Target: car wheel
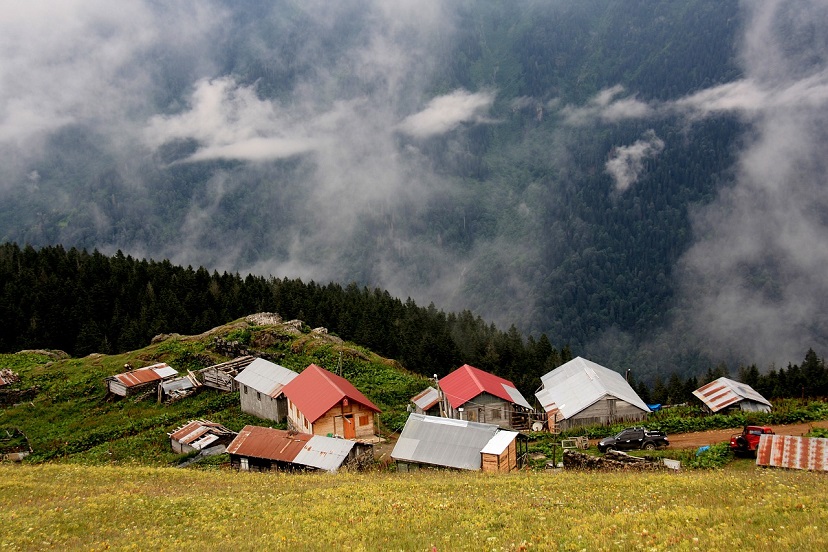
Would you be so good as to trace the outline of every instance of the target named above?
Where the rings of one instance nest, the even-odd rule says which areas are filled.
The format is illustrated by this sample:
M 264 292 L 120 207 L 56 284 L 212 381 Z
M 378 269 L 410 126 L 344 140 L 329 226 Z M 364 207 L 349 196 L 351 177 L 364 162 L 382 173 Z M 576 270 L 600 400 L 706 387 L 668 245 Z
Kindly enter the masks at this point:
M 643 450 L 651 451 L 655 449 L 656 448 L 655 444 L 650 442 L 651 443 L 646 443 L 643 448 L 645 449 Z
M 616 450 L 615 447 L 611 446 L 609 446 L 605 448 L 605 453 L 612 452 Z

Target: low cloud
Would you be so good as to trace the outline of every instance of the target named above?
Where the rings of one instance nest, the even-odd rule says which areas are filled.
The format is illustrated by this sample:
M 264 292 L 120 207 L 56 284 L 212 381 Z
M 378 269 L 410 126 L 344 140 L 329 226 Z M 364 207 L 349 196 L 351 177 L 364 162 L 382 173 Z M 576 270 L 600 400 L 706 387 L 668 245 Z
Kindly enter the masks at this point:
M 605 165 L 605 170 L 613 178 L 617 192 L 623 192 L 636 182 L 644 169 L 644 161 L 657 156 L 664 149 L 664 141 L 658 138 L 653 130 L 649 130 L 642 139 L 637 141 L 631 145 L 615 148 L 610 158 Z
M 487 118 L 486 113 L 491 107 L 494 101 L 494 95 L 487 92 L 470 93 L 464 90 L 457 90 L 449 94 L 432 99 L 423 110 L 407 117 L 398 125 L 398 131 L 416 138 L 424 138 L 447 133 L 464 123 L 477 123 L 492 122 Z

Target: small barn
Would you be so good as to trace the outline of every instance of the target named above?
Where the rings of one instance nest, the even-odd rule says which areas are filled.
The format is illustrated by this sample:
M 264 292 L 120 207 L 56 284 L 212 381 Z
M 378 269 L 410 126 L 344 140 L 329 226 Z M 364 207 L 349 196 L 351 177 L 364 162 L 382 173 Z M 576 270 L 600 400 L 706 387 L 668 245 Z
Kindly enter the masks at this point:
M 532 407 L 514 385 L 508 380 L 466 364 L 439 380 L 439 392 L 442 402 L 442 412 L 446 417 L 484 423 L 494 424 L 500 427 L 512 429 L 528 429 Z
M 755 412 L 770 412 L 772 404 L 749 385 L 725 377 L 721 377 L 693 391 L 693 395 L 700 399 L 708 410 L 713 413 L 723 412 L 731 410 L 737 410 Z
M 391 454 L 400 472 L 415 471 L 424 467 L 507 472 L 517 468 L 520 454 L 518 450 L 518 433 L 513 431 L 504 431 L 496 425 L 411 413 Z
M 146 367 L 132 370 L 106 378 L 106 383 L 108 392 L 123 397 L 136 395 L 142 393 L 150 394 L 157 393 L 158 385 L 162 382 L 178 376 L 178 372 L 165 363 L 159 363 Z
M 281 423 L 286 419 L 288 410 L 287 401 L 283 393 L 284 387 L 291 381 L 298 376 L 296 372 L 261 358 L 257 358 L 235 377 L 239 390 L 241 407 L 242 411 L 257 417 Z
M 352 441 L 249 425 L 244 427 L 227 448 L 232 466 L 241 471 L 260 471 L 279 470 L 296 471 L 317 470 L 334 472 L 343 467 L 357 467 L 373 459 L 373 445 Z
M 230 392 L 238 391 L 238 384 L 234 378 L 257 358 L 249 355 L 247 356 L 242 356 L 226 362 L 210 366 L 200 371 L 204 386 Z
M 414 413 L 436 416 L 440 416 L 440 394 L 434 387 L 430 386 L 423 391 L 411 399 L 411 401 L 414 405 Z
M 193 420 L 169 433 L 172 450 L 177 453 L 183 454 L 202 450 L 206 448 L 221 445 L 227 446 L 234 439 L 237 434 L 220 424 L 202 420 Z
M 381 411 L 377 406 L 345 379 L 312 363 L 289 383 L 285 386 L 283 391 L 288 400 L 288 427 L 296 431 L 318 435 L 336 436 L 348 439 L 371 440 L 375 438 L 374 416 Z
M 604 425 L 622 422 L 639 423 L 649 414 L 650 410 L 621 374 L 581 357 L 577 357 L 541 377 L 542 385 L 536 396 L 547 417 L 548 429 L 555 433 L 575 427 L 589 425 Z

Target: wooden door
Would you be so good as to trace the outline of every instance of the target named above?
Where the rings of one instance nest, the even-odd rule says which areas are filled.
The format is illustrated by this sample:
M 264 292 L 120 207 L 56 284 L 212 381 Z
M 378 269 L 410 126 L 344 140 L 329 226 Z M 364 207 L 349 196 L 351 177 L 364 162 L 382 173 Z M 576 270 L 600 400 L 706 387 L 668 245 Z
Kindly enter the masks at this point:
M 353 439 L 356 437 L 355 426 L 354 422 L 353 415 L 347 415 L 343 417 L 343 431 L 345 439 Z

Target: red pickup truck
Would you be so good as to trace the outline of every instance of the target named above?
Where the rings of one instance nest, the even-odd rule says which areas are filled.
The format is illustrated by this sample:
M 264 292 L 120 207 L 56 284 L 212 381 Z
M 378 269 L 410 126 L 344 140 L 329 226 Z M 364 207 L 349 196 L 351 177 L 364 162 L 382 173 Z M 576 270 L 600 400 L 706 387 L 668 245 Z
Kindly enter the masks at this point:
M 730 439 L 730 448 L 736 455 L 755 455 L 761 435 L 766 434 L 774 434 L 774 432 L 769 426 L 755 426 L 751 425 L 744 427 L 742 433 L 732 435 Z

